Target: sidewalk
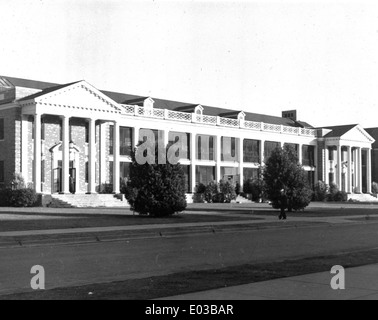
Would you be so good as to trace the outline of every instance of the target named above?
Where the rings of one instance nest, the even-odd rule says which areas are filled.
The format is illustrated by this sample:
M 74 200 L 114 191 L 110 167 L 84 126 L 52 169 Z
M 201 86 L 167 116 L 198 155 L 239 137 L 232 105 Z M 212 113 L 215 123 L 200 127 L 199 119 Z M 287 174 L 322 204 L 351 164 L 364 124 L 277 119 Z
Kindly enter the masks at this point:
M 329 272 L 324 272 L 272 280 L 218 289 L 162 298 L 161 300 L 378 300 L 378 264 L 375 264 L 358 267 L 345 269 L 345 290 L 333 290 L 330 285 L 331 279 L 336 275 Z

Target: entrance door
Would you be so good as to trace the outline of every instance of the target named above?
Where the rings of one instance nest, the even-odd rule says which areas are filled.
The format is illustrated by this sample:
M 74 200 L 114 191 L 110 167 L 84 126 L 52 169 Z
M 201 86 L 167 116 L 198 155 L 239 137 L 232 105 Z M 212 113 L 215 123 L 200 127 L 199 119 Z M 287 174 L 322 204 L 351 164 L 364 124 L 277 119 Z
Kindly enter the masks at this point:
M 70 168 L 69 171 L 69 189 L 70 193 L 74 194 L 76 191 L 76 168 Z
M 53 191 L 54 193 L 58 193 L 62 192 L 62 168 L 58 168 L 60 167 L 53 169 Z

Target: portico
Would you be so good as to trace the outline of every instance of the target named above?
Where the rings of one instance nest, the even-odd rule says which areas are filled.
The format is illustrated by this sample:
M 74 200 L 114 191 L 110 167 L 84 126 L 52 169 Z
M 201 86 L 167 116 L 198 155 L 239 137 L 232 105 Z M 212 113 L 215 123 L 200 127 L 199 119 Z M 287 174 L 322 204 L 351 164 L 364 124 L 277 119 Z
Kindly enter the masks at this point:
M 336 127 L 324 136 L 325 146 L 324 160 L 325 164 L 325 172 L 324 177 L 327 184 L 333 183 L 337 184 L 340 190 L 350 193 L 371 193 L 371 144 L 375 141 L 363 128 L 358 125 L 352 125 L 350 126 L 344 126 Z
M 96 131 L 103 122 L 114 122 L 114 128 L 119 127 L 116 119 L 121 110 L 110 99 L 84 81 L 66 86 L 56 91 L 52 94 L 36 94 L 25 99 L 21 103 L 22 135 L 25 142 L 31 140 L 33 147 L 31 151 L 27 143 L 22 143 L 22 160 L 21 171 L 27 183 L 32 182 L 35 189 L 38 193 L 51 192 L 57 191 L 64 194 L 72 193 L 71 180 L 76 181 L 74 190 L 78 193 L 96 193 L 96 178 L 100 177 L 96 172 L 96 163 L 100 166 L 106 166 L 105 157 L 99 155 L 105 152 L 106 145 L 99 138 L 96 142 Z M 114 193 L 119 193 L 119 171 L 114 169 L 113 188 Z M 44 166 L 50 169 L 51 178 L 50 185 L 45 185 L 45 174 Z M 115 164 L 117 163 L 119 151 L 119 144 L 115 143 L 113 155 Z M 28 158 L 32 159 L 32 171 L 30 168 Z M 54 173 L 54 169 L 59 169 L 59 174 Z M 31 135 L 28 135 L 28 130 L 31 126 Z M 57 153 L 61 154 L 58 161 Z M 117 128 L 113 134 L 117 135 Z M 46 148 L 51 151 L 47 153 Z M 54 185 L 59 185 L 57 189 Z M 75 177 L 72 176 L 75 171 Z

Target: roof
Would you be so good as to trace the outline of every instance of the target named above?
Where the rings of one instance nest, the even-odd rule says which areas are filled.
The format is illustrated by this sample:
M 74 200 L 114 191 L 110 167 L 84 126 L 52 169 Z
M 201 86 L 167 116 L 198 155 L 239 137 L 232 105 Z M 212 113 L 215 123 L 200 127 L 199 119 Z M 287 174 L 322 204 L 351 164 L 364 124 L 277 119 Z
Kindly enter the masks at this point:
M 0 77 L 5 79 L 9 81 L 13 86 L 30 88 L 42 90 L 55 86 L 59 85 L 56 83 L 45 82 L 32 80 L 17 78 L 4 76 L 0 76 Z
M 324 136 L 324 137 L 328 138 L 333 137 L 340 137 L 349 131 L 353 128 L 357 126 L 357 124 L 353 124 L 351 125 L 347 125 L 333 126 L 321 127 L 324 129 L 328 129 L 333 130 Z
M 364 130 L 371 136 L 375 139 L 375 141 L 372 145 L 373 148 L 378 148 L 378 128 L 376 127 L 374 128 L 365 128 Z
M 61 89 L 69 86 L 76 83 L 80 82 L 81 81 L 77 81 L 75 82 L 62 85 L 58 85 L 45 89 L 40 92 L 27 96 L 18 100 L 18 101 L 22 101 L 34 99 L 41 96 Z
M 42 90 L 42 91 L 19 100 L 22 101 L 36 98 L 43 95 L 63 88 L 78 82 L 78 81 L 66 84 L 60 84 L 23 79 L 2 76 L 15 86 L 25 87 Z M 245 120 L 259 122 L 296 127 L 304 125 L 306 127 L 313 127 L 306 122 L 294 121 L 288 118 L 283 118 L 278 116 L 274 116 L 258 113 L 246 112 Z M 149 97 L 109 91 L 100 90 L 101 92 L 114 101 L 121 104 L 133 104 L 131 103 L 139 104 Z M 151 97 L 154 101 L 154 108 L 173 110 L 185 109 L 191 106 L 196 106 L 200 104 L 196 104 L 162 99 Z M 240 110 L 236 110 L 220 108 L 203 105 L 201 104 L 204 109 L 204 115 L 218 116 L 226 114 L 236 114 L 240 112 Z

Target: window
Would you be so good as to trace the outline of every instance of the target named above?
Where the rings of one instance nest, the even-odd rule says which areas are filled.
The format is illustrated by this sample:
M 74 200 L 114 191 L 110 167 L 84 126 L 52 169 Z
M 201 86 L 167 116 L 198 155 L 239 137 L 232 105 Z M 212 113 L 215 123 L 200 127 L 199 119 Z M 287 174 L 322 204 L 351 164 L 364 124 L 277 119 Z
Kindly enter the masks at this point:
M 249 179 L 256 180 L 259 178 L 259 169 L 257 168 L 244 168 L 243 171 L 243 181 L 245 182 L 249 180 Z
M 85 142 L 88 143 L 89 143 L 89 124 L 87 121 L 85 124 Z
M 4 118 L 0 118 L 0 140 L 4 140 Z
M 89 181 L 89 163 L 87 160 L 85 163 L 85 183 L 88 183 Z
M 237 161 L 236 144 L 236 138 L 230 137 L 222 137 L 221 140 L 221 160 L 224 161 Z
M 200 160 L 210 160 L 210 161 L 214 160 L 214 137 L 212 136 L 202 135 L 198 135 L 197 138 L 197 159 Z
M 190 159 L 190 149 L 189 145 L 190 141 L 190 138 L 188 133 L 176 132 L 169 132 L 169 146 L 170 146 L 180 141 L 180 147 L 181 151 L 177 150 L 175 155 L 176 157 L 180 156 L 183 159 Z
M 279 142 L 265 141 L 264 150 L 264 155 L 265 159 L 268 159 L 272 153 L 275 148 L 280 147 L 280 143 Z
M 120 178 L 129 178 L 130 172 L 130 163 L 128 162 L 120 162 Z
M 120 127 L 120 155 L 122 155 L 131 156 L 132 142 L 132 128 L 126 127 Z
M 0 183 L 4 183 L 4 175 L 5 177 L 4 168 L 4 161 L 0 161 Z
M 112 155 L 113 153 L 113 146 L 114 140 L 113 142 L 114 138 L 113 135 L 114 131 L 114 127 L 115 126 L 111 125 L 109 127 L 110 132 L 109 130 L 109 154 Z
M 44 119 L 42 119 L 41 122 L 41 140 L 45 140 L 45 124 L 46 126 Z
M 215 180 L 215 167 L 211 166 L 196 166 L 196 180 L 197 184 L 203 183 L 201 184 L 207 185 L 211 182 Z
M 310 166 L 314 166 L 314 146 L 308 145 L 303 145 L 302 148 L 302 165 Z
M 184 172 L 185 184 L 185 188 L 186 192 L 190 193 L 190 166 L 188 165 L 182 165 L 183 170 Z
M 238 168 L 232 167 L 221 167 L 221 179 L 235 183 L 238 181 Z
M 45 160 L 42 160 L 41 163 L 41 182 L 44 183 L 45 181 Z
M 244 162 L 255 163 L 259 163 L 260 159 L 260 141 L 258 140 L 244 139 L 243 146 L 243 160 Z

